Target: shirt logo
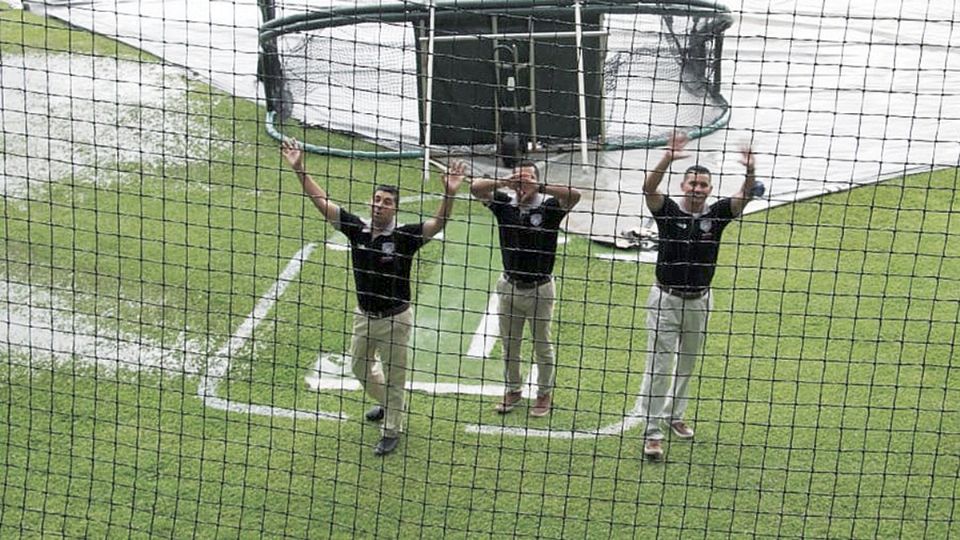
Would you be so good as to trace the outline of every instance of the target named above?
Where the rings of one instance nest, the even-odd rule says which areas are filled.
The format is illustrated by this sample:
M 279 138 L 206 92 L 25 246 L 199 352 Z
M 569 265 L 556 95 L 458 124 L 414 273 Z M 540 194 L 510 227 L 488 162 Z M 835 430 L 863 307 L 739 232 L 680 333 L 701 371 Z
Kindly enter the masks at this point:
M 542 214 L 537 213 L 530 215 L 530 223 L 534 226 L 540 226 L 543 222 L 543 218 Z
M 699 222 L 699 226 L 701 230 L 705 233 L 709 233 L 711 231 L 712 227 L 712 222 L 708 220 L 700 220 Z
M 390 255 L 394 253 L 395 249 L 395 244 L 392 242 L 384 242 L 382 246 L 382 250 L 384 254 Z

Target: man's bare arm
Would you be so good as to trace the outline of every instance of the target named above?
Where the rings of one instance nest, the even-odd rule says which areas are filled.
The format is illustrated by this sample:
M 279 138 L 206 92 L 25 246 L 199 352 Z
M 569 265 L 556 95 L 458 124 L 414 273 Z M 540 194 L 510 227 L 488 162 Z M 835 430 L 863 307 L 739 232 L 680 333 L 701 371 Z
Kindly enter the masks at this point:
M 424 222 L 423 234 L 426 239 L 432 238 L 444 228 L 452 211 L 455 196 L 460 186 L 464 179 L 465 164 L 461 162 L 455 162 L 449 167 L 447 172 L 443 175 L 442 179 L 444 186 L 444 197 L 439 208 L 433 217 Z
M 300 180 L 304 194 L 310 199 L 326 220 L 335 224 L 339 218 L 340 209 L 338 205 L 329 201 L 327 194 L 311 177 L 304 169 L 304 152 L 296 141 L 285 139 L 281 145 L 281 151 L 284 158 Z
M 569 211 L 578 204 L 581 198 L 581 192 L 573 187 L 558 185 L 542 185 L 540 191 L 545 194 L 552 196 L 558 200 L 565 211 Z
M 743 212 L 747 204 L 752 200 L 754 188 L 756 184 L 755 171 L 755 156 L 750 146 L 746 146 L 741 149 L 741 158 L 740 163 L 743 164 L 746 170 L 746 176 L 741 188 L 731 199 L 731 212 L 736 217 L 740 216 Z
M 470 190 L 472 195 L 476 198 L 486 202 L 491 200 L 495 191 L 501 188 L 514 188 L 516 182 L 508 179 L 476 178 L 471 181 L 471 186 Z
M 665 195 L 659 188 L 665 174 L 673 161 L 685 158 L 688 156 L 683 150 L 688 141 L 687 135 L 681 133 L 675 132 L 668 140 L 667 146 L 663 155 L 653 170 L 648 173 L 644 181 L 644 194 L 647 207 L 653 212 L 657 212 L 662 208 L 665 201 Z

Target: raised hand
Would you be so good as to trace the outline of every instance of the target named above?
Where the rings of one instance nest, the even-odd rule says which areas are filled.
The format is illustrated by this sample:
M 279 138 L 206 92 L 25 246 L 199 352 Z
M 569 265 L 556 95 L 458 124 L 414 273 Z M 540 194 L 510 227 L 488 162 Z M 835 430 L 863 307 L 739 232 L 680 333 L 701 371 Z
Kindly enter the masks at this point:
M 466 165 L 463 161 L 456 161 L 451 163 L 442 178 L 446 194 L 451 196 L 455 194 L 464 180 Z
M 299 143 L 294 139 L 288 138 L 284 138 L 281 144 L 281 152 L 284 158 L 295 172 L 299 173 L 304 170 L 304 153 Z
M 520 195 L 523 182 L 523 176 L 521 170 L 514 170 L 509 176 L 501 180 L 502 185 L 504 185 L 509 189 Z
M 740 163 L 746 168 L 749 173 L 753 173 L 755 169 L 755 164 L 756 162 L 754 153 L 751 146 L 748 144 L 742 146 L 740 150 L 741 156 Z
M 686 134 L 674 131 L 668 139 L 664 157 L 672 161 L 683 159 L 689 156 L 689 154 L 683 151 L 689 139 Z

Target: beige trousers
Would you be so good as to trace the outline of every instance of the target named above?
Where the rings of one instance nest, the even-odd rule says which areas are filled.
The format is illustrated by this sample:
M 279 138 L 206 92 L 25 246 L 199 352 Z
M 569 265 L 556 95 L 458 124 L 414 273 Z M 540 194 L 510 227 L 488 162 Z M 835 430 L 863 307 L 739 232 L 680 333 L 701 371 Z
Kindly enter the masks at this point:
M 711 293 L 696 299 L 684 299 L 668 294 L 654 285 L 651 290 L 647 303 L 648 354 L 640 393 L 641 403 L 641 414 L 646 421 L 645 438 L 658 440 L 664 438 L 660 423 L 682 420 L 688 404 L 688 385 L 697 360 L 702 354 L 706 336 L 708 317 L 712 304 Z
M 405 430 L 405 392 L 408 343 L 413 323 L 413 310 L 409 309 L 396 315 L 379 319 L 372 318 L 357 309 L 354 314 L 353 336 L 351 349 L 352 359 L 352 370 L 368 395 L 384 407 L 385 415 L 381 434 L 386 437 L 396 437 Z
M 533 339 L 534 356 L 538 367 L 538 396 L 548 395 L 552 392 L 555 381 L 555 356 L 551 338 L 551 323 L 555 297 L 555 286 L 552 280 L 532 289 L 519 289 L 501 276 L 496 287 L 499 299 L 499 328 L 502 341 L 505 365 L 504 372 L 507 391 L 521 391 L 523 383 L 520 365 L 520 354 L 525 323 L 529 320 Z

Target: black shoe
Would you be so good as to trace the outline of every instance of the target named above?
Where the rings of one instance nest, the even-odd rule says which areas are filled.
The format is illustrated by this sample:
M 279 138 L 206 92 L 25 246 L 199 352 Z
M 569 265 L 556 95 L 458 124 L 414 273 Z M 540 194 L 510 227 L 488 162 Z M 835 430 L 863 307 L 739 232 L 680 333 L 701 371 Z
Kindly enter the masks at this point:
M 388 454 L 392 452 L 397 448 L 399 441 L 399 437 L 382 437 L 374 449 L 374 454 L 380 456 Z
M 378 405 L 373 407 L 365 413 L 365 418 L 369 421 L 373 422 L 382 420 L 385 414 L 383 406 Z

